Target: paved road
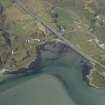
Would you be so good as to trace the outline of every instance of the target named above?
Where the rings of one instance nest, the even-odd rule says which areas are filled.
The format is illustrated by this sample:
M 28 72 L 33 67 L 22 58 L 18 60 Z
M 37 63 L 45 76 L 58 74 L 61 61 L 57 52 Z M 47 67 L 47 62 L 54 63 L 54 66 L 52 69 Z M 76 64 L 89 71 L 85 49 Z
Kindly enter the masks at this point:
M 74 46 L 76 45 L 74 45 L 68 40 L 63 37 L 61 33 L 58 32 L 46 23 L 44 21 L 42 18 L 42 17 L 37 16 L 35 13 L 33 13 L 32 9 L 27 8 L 21 0 L 15 0 L 16 4 L 16 6 L 20 9 L 21 9 L 26 13 L 32 17 L 33 19 L 34 20 L 39 22 L 44 26 L 51 32 L 55 34 L 60 40 L 63 40 L 61 41 L 69 46 L 79 54 L 86 59 L 92 62 L 93 63 L 97 64 L 104 68 L 105 70 L 105 65 L 104 65 L 92 58 L 88 55 L 83 52 L 77 48 Z

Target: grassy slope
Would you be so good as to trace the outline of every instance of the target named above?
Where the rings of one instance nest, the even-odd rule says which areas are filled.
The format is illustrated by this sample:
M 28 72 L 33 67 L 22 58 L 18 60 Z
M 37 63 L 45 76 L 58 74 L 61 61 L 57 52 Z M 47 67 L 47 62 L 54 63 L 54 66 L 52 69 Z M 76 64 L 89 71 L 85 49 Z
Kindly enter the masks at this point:
M 84 17 L 80 17 L 84 15 L 82 14 L 80 14 L 78 10 L 76 12 L 75 8 L 73 8 L 75 9 L 62 5 L 67 3 L 63 3 L 59 8 L 58 7 L 56 11 L 59 13 L 59 22 L 62 26 L 62 23 L 66 28 L 65 37 L 71 41 L 76 45 L 80 46 L 80 49 L 84 51 L 84 52 L 88 54 L 92 57 L 98 60 L 100 60 L 97 56 L 105 53 L 104 52 L 104 51 L 96 47 L 95 43 L 93 42 L 89 42 L 88 40 L 92 39 L 91 33 L 90 35 L 88 31 L 88 26 L 85 16 Z M 68 4 L 70 2 L 66 0 Z
M 40 33 L 42 33 L 40 29 L 40 26 L 38 26 L 37 21 L 33 21 L 33 19 L 23 11 L 21 9 L 17 8 L 16 4 L 11 2 L 13 0 L 0 0 L 0 4 L 1 2 L 6 8 L 6 9 L 5 13 L 7 18 L 6 18 L 9 25 L 9 30 L 12 34 L 11 35 L 12 45 L 12 49 L 10 50 L 13 50 L 17 49 L 14 55 L 10 55 L 10 56 L 6 65 L 4 66 L 7 68 L 11 69 L 12 66 L 15 65 L 17 69 L 23 67 L 24 67 L 30 64 L 30 62 L 31 62 L 35 59 L 36 55 L 36 48 L 35 48 L 38 44 L 38 42 L 26 43 L 27 38 L 28 39 L 32 39 L 32 34 L 38 32 L 37 33 L 39 34 L 34 34 L 34 38 L 39 38 L 44 37 L 46 37 L 41 34 L 41 36 L 40 37 Z M 37 15 L 42 16 L 43 16 L 46 21 L 51 21 L 50 15 L 49 14 L 44 6 L 45 6 L 43 0 L 27 0 L 27 2 L 25 1 L 24 5 L 28 5 L 30 9 L 31 6 L 36 14 L 37 12 Z M 22 59 L 25 58 L 27 56 L 27 52 L 28 50 L 31 55 L 32 56 L 24 60 Z M 13 59 L 15 60 L 16 64 L 14 64 Z M 39 37 L 37 36 L 39 35 Z M 24 0 L 23 1 L 24 3 Z

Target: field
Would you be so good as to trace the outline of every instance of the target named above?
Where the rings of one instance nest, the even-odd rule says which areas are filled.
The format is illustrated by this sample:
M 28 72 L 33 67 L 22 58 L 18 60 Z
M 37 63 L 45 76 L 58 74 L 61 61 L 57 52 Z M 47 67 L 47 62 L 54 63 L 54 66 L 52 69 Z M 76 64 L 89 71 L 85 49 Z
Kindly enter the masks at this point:
M 57 9 L 56 11 L 58 12 L 59 16 L 59 24 L 64 25 L 65 29 L 65 33 L 64 37 L 68 39 L 76 46 L 81 50 L 85 52 L 85 53 L 89 55 L 93 58 L 101 62 L 103 62 L 102 59 L 100 59 L 101 54 L 103 56 L 105 56 L 105 51 L 97 47 L 97 46 L 94 40 L 96 39 L 93 37 L 97 37 L 96 35 L 90 32 L 88 28 L 89 26 L 89 25 L 86 20 L 85 15 L 83 18 L 83 14 L 77 13 L 79 12 L 75 10 L 75 7 L 74 9 L 70 7 L 68 8 L 66 5 L 65 7 L 62 3 L 63 6 L 58 7 L 60 6 L 58 5 L 59 6 L 55 9 Z M 102 36 L 101 34 L 100 36 Z

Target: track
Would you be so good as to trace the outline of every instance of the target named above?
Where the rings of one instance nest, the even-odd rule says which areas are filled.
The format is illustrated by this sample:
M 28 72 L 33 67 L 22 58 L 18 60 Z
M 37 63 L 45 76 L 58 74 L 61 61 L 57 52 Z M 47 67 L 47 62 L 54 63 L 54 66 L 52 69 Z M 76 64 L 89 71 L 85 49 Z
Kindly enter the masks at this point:
M 44 21 L 42 17 L 37 16 L 37 14 L 33 13 L 32 9 L 27 8 L 21 0 L 15 0 L 16 6 L 20 9 L 21 9 L 30 16 L 31 16 L 34 21 L 38 21 L 39 22 L 44 26 L 51 32 L 55 34 L 61 41 L 62 39 L 62 42 L 69 46 L 75 51 L 83 57 L 88 60 L 95 64 L 97 64 L 101 66 L 101 67 L 105 69 L 105 66 L 99 62 L 92 58 L 88 55 L 81 51 L 77 48 L 68 40 L 63 37 L 61 33 L 58 32 L 46 23 Z

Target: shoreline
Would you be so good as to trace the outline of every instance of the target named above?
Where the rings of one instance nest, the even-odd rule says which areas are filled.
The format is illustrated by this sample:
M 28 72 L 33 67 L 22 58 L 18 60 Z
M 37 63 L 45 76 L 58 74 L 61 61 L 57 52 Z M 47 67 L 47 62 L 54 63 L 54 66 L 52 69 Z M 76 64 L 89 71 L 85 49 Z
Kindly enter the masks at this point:
M 13 70 L 11 71 L 4 68 L 1 69 L 0 76 L 4 77 L 3 78 L 2 80 L 1 78 L 0 84 L 6 81 L 15 79 L 16 78 L 17 78 L 29 75 L 33 75 L 37 74 L 41 72 L 40 69 L 42 68 L 41 59 L 40 54 L 41 56 L 40 51 L 42 49 L 44 48 L 42 47 L 49 43 L 54 43 L 58 44 L 56 43 L 62 44 L 66 46 L 67 45 L 63 44 L 61 40 L 55 39 L 50 42 L 49 41 L 37 46 L 37 56 L 33 62 L 31 62 L 31 64 L 27 67 L 29 68 L 21 68 L 15 71 L 16 70 Z
M 105 87 L 104 86 L 100 86 L 96 85 L 93 81 L 93 76 L 92 76 L 94 72 L 96 72 L 97 71 L 94 63 L 92 63 L 92 67 L 90 68 L 90 72 L 86 75 L 85 76 L 87 80 L 88 81 L 86 81 L 89 86 L 92 87 L 96 88 L 97 89 L 105 89 Z
M 90 71 L 89 75 L 86 76 L 89 81 L 89 83 L 88 81 L 89 86 L 93 87 L 97 89 L 105 89 L 105 87 L 101 87 L 94 84 L 92 80 L 93 79 L 92 74 L 96 71 L 93 67 Z
M 82 71 L 82 76 L 85 82 L 87 82 L 85 75 L 86 77 L 88 72 L 89 76 L 91 75 L 92 70 L 90 66 L 91 64 L 91 62 L 78 53 L 70 47 L 64 43 L 63 44 L 62 40 L 55 40 L 55 39 L 51 41 L 48 41 L 42 44 L 37 46 L 37 56 L 35 60 L 27 67 L 29 68 L 22 68 L 16 71 L 5 71 L 5 69 L 3 69 L 3 72 L 2 72 L 4 76 L 4 78 L 1 82 L 0 80 L 0 83 L 7 80 L 14 80 L 12 79 L 17 78 L 25 76 L 34 74 L 34 75 L 42 72 L 41 69 L 42 67 L 43 69 L 43 58 L 41 58 L 41 55 L 43 51 L 48 51 L 46 50 L 50 51 L 50 50 L 52 51 L 49 46 L 49 49 L 45 49 L 48 47 L 45 48 L 46 45 L 50 45 L 50 44 L 58 46 L 56 45 L 59 45 L 58 48 L 57 56 L 63 52 L 63 53 L 67 52 L 64 50 L 71 49 L 80 56 L 81 56 L 82 60 L 81 61 L 81 66 L 83 66 L 83 68 L 85 71 L 85 74 L 83 70 Z M 57 58 L 48 58 L 48 60 L 54 60 Z M 91 86 L 88 80 L 89 87 L 90 86 Z M 86 71 L 84 68 L 85 66 L 87 70 Z

